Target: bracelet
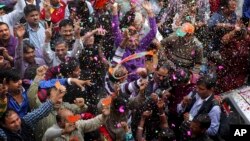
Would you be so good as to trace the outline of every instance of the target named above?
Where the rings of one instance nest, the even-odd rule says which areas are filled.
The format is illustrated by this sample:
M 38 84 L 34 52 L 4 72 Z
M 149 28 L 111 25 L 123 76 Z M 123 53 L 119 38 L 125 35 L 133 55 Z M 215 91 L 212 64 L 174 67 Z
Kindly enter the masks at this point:
M 143 130 L 143 128 L 139 126 L 138 127 L 137 129 L 142 130 Z

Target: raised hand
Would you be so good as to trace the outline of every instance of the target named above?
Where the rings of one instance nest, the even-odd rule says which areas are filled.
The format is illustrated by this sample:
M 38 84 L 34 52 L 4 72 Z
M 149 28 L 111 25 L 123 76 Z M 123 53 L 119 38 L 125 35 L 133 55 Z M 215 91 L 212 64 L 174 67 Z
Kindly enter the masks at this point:
M 13 57 L 9 55 L 8 50 L 4 47 L 0 47 L 0 52 L 2 52 L 2 56 L 3 56 L 5 60 L 9 60 L 11 63 L 13 61 Z
M 66 92 L 66 87 L 62 85 L 58 88 L 60 89 L 53 89 L 50 91 L 50 95 L 49 99 L 51 100 L 53 104 L 55 104 L 59 101 L 61 101 L 61 100 L 65 94 Z
M 112 15 L 117 15 L 118 13 L 118 3 L 114 3 L 112 6 Z
M 51 5 L 50 0 L 44 0 L 43 2 L 43 6 L 45 10 L 46 11 L 50 11 L 50 9 Z
M 89 80 L 80 80 L 75 78 L 71 78 L 71 83 L 72 83 L 77 86 L 83 90 L 85 89 L 84 86 L 86 85 L 90 86 L 94 84 Z
M 52 29 L 53 25 L 54 24 L 50 23 L 50 27 L 46 22 L 45 25 L 45 43 L 49 43 L 51 39 L 52 35 Z
M 128 29 L 125 29 L 123 33 L 123 37 L 126 39 L 129 39 L 130 38 L 130 34 Z
M 97 33 L 95 34 L 100 35 L 104 36 L 105 35 L 107 31 L 101 26 L 98 28 L 97 29 Z
M 125 131 L 129 131 L 129 127 L 127 122 L 125 121 L 121 121 L 123 122 L 120 122 L 122 129 L 123 127 Z
M 78 40 L 79 39 L 82 37 L 80 35 L 81 29 L 80 25 L 81 21 L 79 18 L 78 20 L 74 20 L 74 28 L 75 36 Z
M 15 34 L 18 38 L 19 39 L 23 39 L 23 37 L 25 33 L 25 27 L 21 24 L 17 24 L 19 25 L 15 26 L 14 30 Z
M 151 13 L 152 9 L 152 6 L 150 2 L 149 1 L 145 1 L 142 3 L 142 7 L 148 12 L 149 10 Z
M 142 115 L 142 118 L 148 118 L 152 113 L 152 111 L 144 111 Z
M 46 71 L 47 73 L 48 67 L 45 65 L 38 67 L 36 71 L 36 76 L 41 78 L 42 80 L 44 78 Z

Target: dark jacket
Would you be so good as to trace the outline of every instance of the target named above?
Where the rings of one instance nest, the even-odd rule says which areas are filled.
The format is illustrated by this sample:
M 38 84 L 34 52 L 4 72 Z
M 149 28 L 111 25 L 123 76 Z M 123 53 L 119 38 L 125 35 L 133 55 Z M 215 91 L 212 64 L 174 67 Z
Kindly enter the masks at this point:
M 24 120 L 22 120 L 21 123 L 21 128 L 22 130 L 17 133 L 14 133 L 3 127 L 2 128 L 4 131 L 7 137 L 7 141 L 34 141 L 35 139 L 35 137 L 32 129 L 26 124 Z

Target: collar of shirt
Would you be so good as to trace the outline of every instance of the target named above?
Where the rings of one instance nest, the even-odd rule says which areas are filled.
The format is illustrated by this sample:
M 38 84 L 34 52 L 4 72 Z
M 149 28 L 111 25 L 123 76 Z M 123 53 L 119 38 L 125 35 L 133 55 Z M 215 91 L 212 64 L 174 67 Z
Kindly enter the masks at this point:
M 21 90 L 22 96 L 25 91 L 24 87 L 21 87 Z M 8 93 L 9 95 L 11 94 L 9 93 Z
M 40 22 L 39 21 L 37 30 L 34 30 L 28 23 L 28 31 L 30 31 L 34 32 L 38 31 L 41 26 L 42 26 Z

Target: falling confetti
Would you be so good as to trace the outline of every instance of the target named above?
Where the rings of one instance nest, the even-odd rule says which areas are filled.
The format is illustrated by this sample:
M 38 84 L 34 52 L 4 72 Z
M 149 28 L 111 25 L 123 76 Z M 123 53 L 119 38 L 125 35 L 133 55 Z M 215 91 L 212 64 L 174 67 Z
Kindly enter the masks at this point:
M 172 75 L 173 80 L 177 80 L 177 76 L 176 78 L 175 74 Z
M 115 126 L 118 128 L 122 127 L 121 123 L 119 123 Z
M 224 67 L 220 65 L 221 66 L 218 66 L 219 71 L 220 70 L 224 69 Z
M 68 122 L 73 123 L 74 123 L 82 118 L 81 117 L 80 115 L 72 115 L 74 116 L 69 116 L 66 118 Z
M 61 85 L 62 84 L 58 81 L 56 81 L 55 85 L 56 89 L 60 89 Z
M 110 96 L 102 100 L 102 105 L 105 106 L 109 106 L 111 104 L 112 98 Z
M 125 111 L 124 108 L 124 106 L 120 106 L 119 108 L 119 112 L 122 113 L 126 112 Z
M 174 127 L 175 127 L 175 124 L 172 123 L 171 126 Z

